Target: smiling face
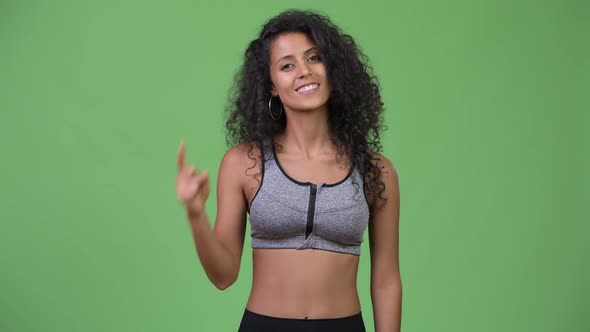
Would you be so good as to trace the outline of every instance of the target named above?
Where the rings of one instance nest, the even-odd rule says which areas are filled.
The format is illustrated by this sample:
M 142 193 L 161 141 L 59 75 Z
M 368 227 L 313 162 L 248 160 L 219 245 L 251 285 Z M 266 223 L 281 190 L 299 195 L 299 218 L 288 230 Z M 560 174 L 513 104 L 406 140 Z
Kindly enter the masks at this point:
M 272 44 L 270 58 L 270 74 L 273 85 L 271 95 L 279 97 L 285 109 L 297 111 L 308 111 L 326 107 L 330 94 L 330 88 L 326 73 L 326 68 L 319 55 L 315 44 L 303 33 L 293 32 L 279 35 Z

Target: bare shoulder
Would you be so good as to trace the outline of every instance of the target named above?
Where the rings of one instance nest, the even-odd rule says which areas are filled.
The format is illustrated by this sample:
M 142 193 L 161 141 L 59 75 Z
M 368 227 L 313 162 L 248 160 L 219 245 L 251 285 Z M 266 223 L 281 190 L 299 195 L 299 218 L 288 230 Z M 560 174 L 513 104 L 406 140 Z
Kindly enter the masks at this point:
M 372 161 L 373 165 L 380 169 L 380 179 L 383 185 L 383 191 L 377 189 L 382 193 L 374 192 L 366 198 L 371 206 L 379 205 L 379 196 L 380 196 L 386 199 L 386 205 L 397 200 L 399 196 L 399 182 L 397 169 L 393 164 L 390 159 L 379 153 L 371 152 Z M 381 188 L 379 184 L 376 188 Z
M 393 164 L 388 158 L 383 155 L 379 153 L 371 152 L 372 160 L 373 164 L 377 167 L 381 169 L 382 175 L 382 180 L 386 181 L 386 178 L 394 177 L 397 178 L 397 170 Z
M 225 154 L 223 159 L 233 164 L 236 163 L 253 162 L 253 159 L 256 160 L 260 158 L 260 149 L 255 142 L 247 142 L 231 147 Z
M 260 165 L 261 157 L 260 150 L 257 144 L 253 142 L 247 142 L 249 143 L 244 143 L 231 147 L 224 155 L 221 162 L 221 167 L 229 169 L 233 172 L 238 172 L 243 175 L 252 175 L 257 173 L 258 165 Z

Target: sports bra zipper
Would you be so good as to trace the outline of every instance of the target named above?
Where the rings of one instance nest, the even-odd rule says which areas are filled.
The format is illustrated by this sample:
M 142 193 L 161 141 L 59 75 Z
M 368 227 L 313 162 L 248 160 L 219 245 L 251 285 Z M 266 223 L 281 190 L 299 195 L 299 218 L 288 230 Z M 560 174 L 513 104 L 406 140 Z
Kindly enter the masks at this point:
M 311 235 L 313 227 L 315 210 L 317 187 L 315 184 L 311 184 L 310 189 L 310 194 L 308 207 L 307 224 L 305 236 L 305 240 L 306 239 Z

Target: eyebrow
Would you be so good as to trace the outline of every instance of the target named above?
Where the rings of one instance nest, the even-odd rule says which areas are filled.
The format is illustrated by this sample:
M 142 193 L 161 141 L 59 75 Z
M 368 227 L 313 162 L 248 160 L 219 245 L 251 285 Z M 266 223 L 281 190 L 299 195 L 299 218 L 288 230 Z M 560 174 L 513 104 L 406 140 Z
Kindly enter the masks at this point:
M 280 62 L 282 60 L 289 58 L 293 58 L 293 55 L 287 55 L 280 58 L 276 61 L 276 63 Z M 309 53 L 313 51 L 317 51 L 317 47 L 314 46 L 305 51 L 304 54 L 305 54 Z

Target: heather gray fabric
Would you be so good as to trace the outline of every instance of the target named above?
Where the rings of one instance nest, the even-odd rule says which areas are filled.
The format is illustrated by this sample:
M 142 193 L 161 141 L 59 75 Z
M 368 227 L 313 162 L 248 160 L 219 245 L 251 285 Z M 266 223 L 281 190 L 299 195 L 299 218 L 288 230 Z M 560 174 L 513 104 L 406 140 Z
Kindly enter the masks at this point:
M 268 143 L 263 150 L 264 163 L 262 167 L 263 173 L 262 182 L 252 201 L 249 211 L 252 241 L 252 248 L 292 248 L 303 249 L 310 248 L 326 250 L 349 254 L 360 255 L 360 245 L 369 220 L 369 208 L 364 195 L 362 177 L 356 168 L 347 175 L 345 179 L 333 184 L 299 182 L 291 178 L 286 174 L 277 160 L 275 151 Z M 354 178 L 356 184 L 351 183 Z M 314 197 L 314 187 L 316 192 Z

